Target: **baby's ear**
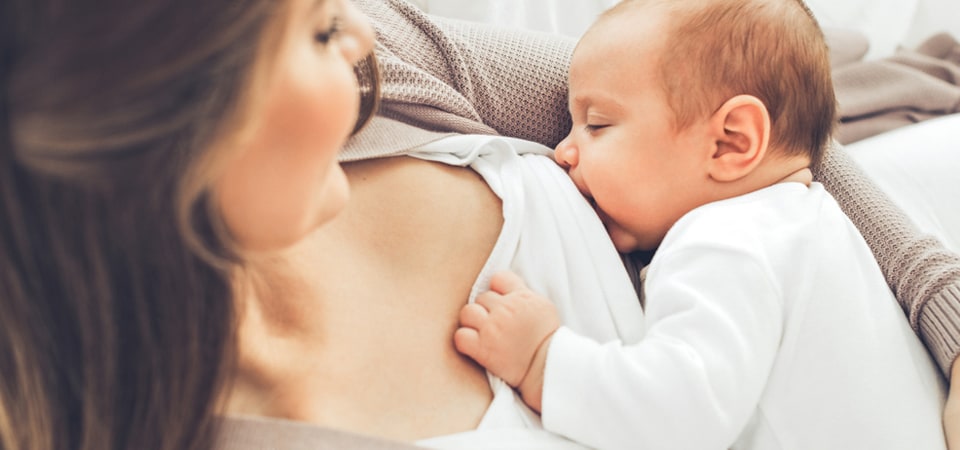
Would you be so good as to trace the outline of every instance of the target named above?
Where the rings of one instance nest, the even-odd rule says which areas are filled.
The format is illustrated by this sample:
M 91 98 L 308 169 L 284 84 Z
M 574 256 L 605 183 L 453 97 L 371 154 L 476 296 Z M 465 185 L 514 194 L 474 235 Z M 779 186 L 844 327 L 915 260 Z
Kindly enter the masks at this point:
M 723 182 L 734 181 L 745 176 L 754 170 L 764 158 L 768 145 L 770 130 L 770 120 L 768 111 L 762 101 L 752 95 L 738 95 L 726 101 L 710 118 L 710 132 L 715 144 L 710 163 L 709 175 L 715 180 Z

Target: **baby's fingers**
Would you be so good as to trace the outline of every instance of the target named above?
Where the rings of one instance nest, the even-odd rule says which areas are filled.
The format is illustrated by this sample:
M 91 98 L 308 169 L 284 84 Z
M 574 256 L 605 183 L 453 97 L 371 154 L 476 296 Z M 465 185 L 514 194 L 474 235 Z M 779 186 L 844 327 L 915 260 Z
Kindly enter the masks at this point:
M 498 293 L 491 291 L 487 291 L 477 296 L 475 300 L 475 304 L 480 306 L 485 309 L 486 312 L 492 312 L 503 306 L 504 297 Z
M 519 290 L 526 289 L 527 287 L 523 279 L 512 271 L 502 271 L 493 275 L 490 282 L 490 290 L 503 294 Z
M 482 305 L 475 303 L 470 303 L 461 308 L 459 318 L 461 326 L 476 329 L 478 329 L 487 322 L 489 314 L 487 309 Z
M 463 327 L 456 329 L 454 336 L 454 341 L 456 349 L 460 352 L 472 358 L 482 364 L 479 358 L 480 348 L 480 340 L 478 331 L 474 328 Z

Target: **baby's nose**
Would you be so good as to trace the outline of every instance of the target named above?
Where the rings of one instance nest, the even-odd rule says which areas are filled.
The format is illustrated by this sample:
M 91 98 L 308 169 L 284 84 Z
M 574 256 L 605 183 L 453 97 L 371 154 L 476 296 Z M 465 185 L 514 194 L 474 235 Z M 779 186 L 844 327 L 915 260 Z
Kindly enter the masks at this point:
M 576 166 L 578 163 L 578 153 L 575 147 L 571 143 L 569 137 L 560 142 L 557 146 L 554 153 L 554 158 L 559 165 L 565 169 L 569 169 Z

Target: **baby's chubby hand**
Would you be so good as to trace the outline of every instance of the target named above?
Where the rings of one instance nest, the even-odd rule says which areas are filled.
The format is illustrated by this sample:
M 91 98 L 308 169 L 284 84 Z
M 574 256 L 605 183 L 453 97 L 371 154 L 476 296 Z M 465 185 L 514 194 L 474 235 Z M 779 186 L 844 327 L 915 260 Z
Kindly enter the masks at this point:
M 520 386 L 530 371 L 535 356 L 542 345 L 561 324 L 556 308 L 550 301 L 530 290 L 519 276 L 509 271 L 495 274 L 490 281 L 490 290 L 478 296 L 475 302 L 464 306 L 460 313 L 460 328 L 455 331 L 454 340 L 456 348 L 514 387 Z M 543 370 L 542 361 L 538 370 Z

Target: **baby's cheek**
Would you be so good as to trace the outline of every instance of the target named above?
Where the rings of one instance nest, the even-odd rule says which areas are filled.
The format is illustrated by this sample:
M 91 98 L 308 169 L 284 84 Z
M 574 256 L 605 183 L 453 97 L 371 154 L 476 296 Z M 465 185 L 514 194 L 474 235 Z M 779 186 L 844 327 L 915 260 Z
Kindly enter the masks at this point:
M 638 249 L 639 242 L 635 237 L 617 225 L 612 223 L 607 223 L 606 226 L 609 234 L 614 245 L 618 252 L 623 253 L 627 253 Z

